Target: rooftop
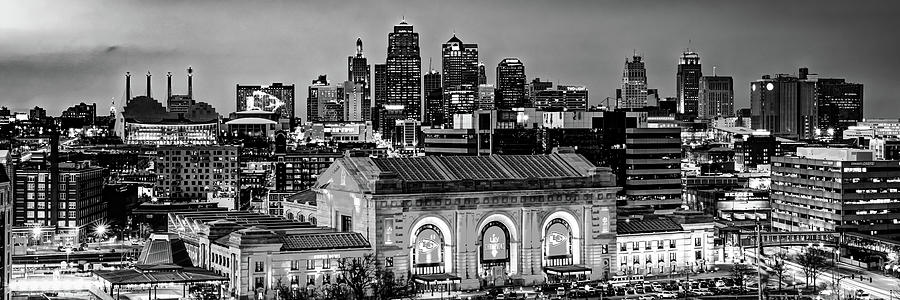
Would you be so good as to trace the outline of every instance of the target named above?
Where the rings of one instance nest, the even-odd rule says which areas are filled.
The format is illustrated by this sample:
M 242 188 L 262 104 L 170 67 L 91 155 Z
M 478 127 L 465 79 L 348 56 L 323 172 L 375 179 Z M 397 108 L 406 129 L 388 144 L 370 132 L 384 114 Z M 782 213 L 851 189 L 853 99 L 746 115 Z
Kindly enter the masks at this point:
M 283 236 L 284 244 L 281 249 L 287 251 L 310 250 L 346 249 L 349 248 L 369 248 L 370 245 L 363 235 L 357 232 L 336 232 L 332 233 L 298 234 Z
M 552 155 L 502 155 L 480 156 L 452 156 L 438 157 L 434 156 L 405 158 L 350 158 L 354 159 L 371 160 L 380 171 L 396 173 L 402 179 L 406 181 L 439 181 L 462 180 L 497 179 L 555 178 L 587 176 L 586 167 L 593 166 L 583 157 L 572 154 L 554 154 Z
M 652 219 L 648 219 L 644 220 L 640 219 L 630 219 L 627 221 L 621 222 L 623 221 L 616 222 L 617 227 L 616 234 L 631 234 L 648 233 L 667 232 L 684 231 L 683 227 L 671 219 L 667 218 L 656 218 Z

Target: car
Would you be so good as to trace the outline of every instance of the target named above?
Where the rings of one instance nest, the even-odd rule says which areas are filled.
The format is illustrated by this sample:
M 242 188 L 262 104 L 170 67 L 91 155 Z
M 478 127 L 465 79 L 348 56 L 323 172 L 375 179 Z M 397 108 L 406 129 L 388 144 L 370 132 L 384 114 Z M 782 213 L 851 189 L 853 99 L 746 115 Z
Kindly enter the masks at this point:
M 662 292 L 657 293 L 657 294 L 658 297 L 664 299 L 674 299 L 678 298 L 678 293 L 673 291 L 664 291 Z
M 860 300 L 869 300 L 871 299 L 870 295 L 861 289 L 858 289 L 856 293 L 856 298 Z
M 715 294 L 707 289 L 701 289 L 693 292 L 699 296 L 711 296 Z
M 639 300 L 655 300 L 657 299 L 655 295 L 643 295 L 638 297 Z
M 663 290 L 663 289 L 662 285 L 658 282 L 653 282 L 651 285 L 651 286 L 654 290 L 659 291 Z

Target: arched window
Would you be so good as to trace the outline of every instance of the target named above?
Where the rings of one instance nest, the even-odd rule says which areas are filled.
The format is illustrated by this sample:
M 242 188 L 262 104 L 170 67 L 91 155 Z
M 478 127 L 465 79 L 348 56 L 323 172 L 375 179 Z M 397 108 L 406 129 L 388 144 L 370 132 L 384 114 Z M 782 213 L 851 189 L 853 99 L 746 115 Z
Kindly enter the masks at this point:
M 505 225 L 498 221 L 492 221 L 485 226 L 481 234 L 481 260 L 486 263 L 501 262 L 507 262 L 510 260 L 509 249 L 509 232 Z
M 430 274 L 443 273 L 445 255 L 444 250 L 444 245 L 445 241 L 441 231 L 435 226 L 431 224 L 426 224 L 417 229 L 416 234 L 415 242 L 413 246 L 413 256 L 414 268 L 413 272 L 416 274 Z

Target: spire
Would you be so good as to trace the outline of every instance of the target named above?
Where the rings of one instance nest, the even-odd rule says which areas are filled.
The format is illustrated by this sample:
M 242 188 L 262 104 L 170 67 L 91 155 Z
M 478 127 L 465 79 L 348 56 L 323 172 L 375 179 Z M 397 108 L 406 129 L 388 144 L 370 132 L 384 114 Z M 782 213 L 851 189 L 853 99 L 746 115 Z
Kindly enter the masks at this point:
M 192 100 L 195 98 L 193 98 L 192 87 L 192 82 L 193 70 L 191 66 L 190 65 L 187 69 L 188 77 L 188 98 Z
M 404 16 L 403 14 L 402 19 L 400 23 L 400 25 L 405 25 L 409 23 L 406 22 L 405 15 Z
M 126 100 L 125 98 L 126 105 L 131 98 L 131 76 L 130 72 L 126 72 L 125 77 L 126 77 L 125 96 Z
M 167 72 L 167 95 L 166 99 L 168 100 L 172 95 L 172 74 L 171 72 Z
M 151 81 L 152 73 L 151 75 L 149 68 L 148 71 L 146 75 L 146 95 L 148 98 L 152 98 L 151 93 Z
M 357 57 L 362 57 L 363 55 L 363 43 L 360 36 L 357 40 L 356 42 L 356 46 L 357 54 L 356 52 Z

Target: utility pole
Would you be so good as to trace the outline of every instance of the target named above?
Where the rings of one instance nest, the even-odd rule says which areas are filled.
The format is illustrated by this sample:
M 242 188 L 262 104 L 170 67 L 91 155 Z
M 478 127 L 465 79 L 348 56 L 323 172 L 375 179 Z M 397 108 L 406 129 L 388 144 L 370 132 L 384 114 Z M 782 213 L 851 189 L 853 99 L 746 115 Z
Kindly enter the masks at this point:
M 765 287 L 762 282 L 761 271 L 761 265 L 762 267 L 761 261 L 763 258 L 763 248 L 761 236 L 761 224 L 759 223 L 759 219 L 757 216 L 756 232 L 757 254 L 756 264 L 757 269 L 758 291 L 758 300 L 764 300 L 764 289 Z

